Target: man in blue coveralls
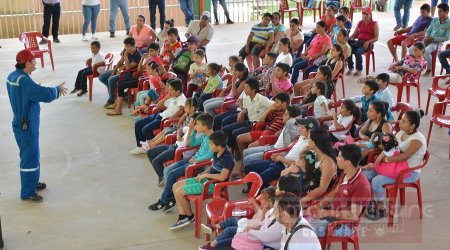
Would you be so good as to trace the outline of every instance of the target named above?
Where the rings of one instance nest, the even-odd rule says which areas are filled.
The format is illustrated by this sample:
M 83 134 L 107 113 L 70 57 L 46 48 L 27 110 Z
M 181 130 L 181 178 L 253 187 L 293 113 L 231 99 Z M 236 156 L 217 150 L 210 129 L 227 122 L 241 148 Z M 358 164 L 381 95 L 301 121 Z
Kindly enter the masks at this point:
M 20 151 L 20 166 L 21 188 L 21 199 L 25 201 L 36 202 L 42 202 L 43 198 L 35 192 L 46 188 L 45 183 L 39 183 L 40 171 L 39 134 L 40 112 L 39 101 L 48 103 L 56 99 L 60 96 L 66 94 L 67 90 L 62 82 L 58 87 L 43 87 L 33 81 L 30 76 L 32 72 L 36 69 L 34 55 L 30 50 L 26 49 L 19 52 L 16 56 L 16 70 L 9 74 L 7 81 L 7 88 L 12 109 L 14 114 L 12 124 L 14 135 Z

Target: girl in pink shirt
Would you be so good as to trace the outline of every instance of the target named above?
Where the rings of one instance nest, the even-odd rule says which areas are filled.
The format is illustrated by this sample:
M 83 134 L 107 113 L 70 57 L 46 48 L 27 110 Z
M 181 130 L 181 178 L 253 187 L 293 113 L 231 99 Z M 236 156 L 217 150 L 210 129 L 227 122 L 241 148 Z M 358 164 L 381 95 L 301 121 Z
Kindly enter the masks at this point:
M 271 93 L 269 94 L 271 97 L 275 96 L 279 93 L 284 92 L 288 93 L 292 90 L 292 85 L 289 79 L 289 70 L 290 68 L 288 64 L 282 63 L 278 63 L 275 65 L 275 69 L 271 76 L 271 85 L 267 87 L 266 93 Z

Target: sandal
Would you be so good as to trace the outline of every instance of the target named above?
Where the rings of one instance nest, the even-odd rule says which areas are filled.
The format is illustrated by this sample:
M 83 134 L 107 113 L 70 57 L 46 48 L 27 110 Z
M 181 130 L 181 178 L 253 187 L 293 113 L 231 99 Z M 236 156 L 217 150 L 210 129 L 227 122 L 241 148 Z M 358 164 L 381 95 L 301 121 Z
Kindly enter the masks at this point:
M 116 108 L 116 104 L 114 103 L 112 104 L 111 104 L 107 106 L 106 105 L 106 109 L 115 109 Z
M 122 115 L 122 113 L 117 112 L 114 110 L 110 110 L 112 111 L 108 111 L 106 114 L 109 116 L 115 116 Z

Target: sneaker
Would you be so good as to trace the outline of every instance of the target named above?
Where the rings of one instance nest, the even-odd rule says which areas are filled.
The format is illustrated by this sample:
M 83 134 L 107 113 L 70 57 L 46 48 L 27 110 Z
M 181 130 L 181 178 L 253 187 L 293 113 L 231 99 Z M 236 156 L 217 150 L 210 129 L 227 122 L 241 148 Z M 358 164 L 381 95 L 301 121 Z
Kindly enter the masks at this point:
M 126 30 L 126 34 L 127 36 L 131 33 L 130 32 L 129 30 Z
M 82 41 L 88 41 L 87 37 L 85 36 L 87 35 L 82 35 Z
M 169 228 L 169 230 L 173 230 L 181 228 L 187 226 L 192 223 L 192 221 L 188 219 L 190 218 L 186 218 L 182 220 L 179 220 L 173 225 Z
M 114 38 L 115 36 L 115 32 L 110 32 L 110 38 Z
M 57 38 L 53 38 L 53 42 L 56 43 L 60 43 L 60 40 Z
M 107 101 L 105 105 L 104 104 L 104 108 L 106 108 L 110 105 L 114 103 L 115 102 Z
M 45 183 L 41 183 L 39 182 L 36 188 L 36 191 L 40 191 L 46 189 L 46 184 Z
M 363 84 L 368 80 L 367 77 L 362 77 L 358 79 L 357 82 L 359 84 Z
M 141 147 L 137 147 L 130 151 L 131 154 L 134 155 L 144 154 L 147 152 Z
M 375 220 L 375 215 L 377 208 L 376 210 L 377 205 L 375 201 L 373 200 L 371 200 L 368 205 L 366 209 L 364 214 L 366 218 L 368 218 L 370 220 Z
M 355 71 L 353 74 L 353 76 L 361 76 L 361 71 Z
M 106 105 L 106 109 L 115 109 L 116 108 L 116 104 L 114 103 L 111 104 L 107 106 Z
M 35 203 L 41 203 L 43 201 L 43 197 L 39 195 L 36 192 L 35 194 L 29 197 L 24 198 L 20 198 L 24 201 L 27 201 Z
M 77 89 L 74 89 L 69 93 L 72 94 L 73 94 L 81 90 Z
M 176 204 L 175 201 L 169 201 L 165 206 L 163 210 L 164 214 L 165 213 L 172 211 L 175 207 Z
M 350 76 L 352 75 L 352 71 L 354 70 L 350 69 L 346 71 L 348 72 L 345 73 L 345 75 Z
M 79 97 L 89 92 L 87 90 L 83 90 L 76 95 Z
M 402 28 L 402 25 L 397 25 L 394 27 L 394 31 L 396 31 Z
M 201 224 L 201 228 L 202 232 L 204 232 L 206 234 L 211 234 L 217 229 L 210 224 L 206 225 L 205 224 Z
M 219 21 L 217 19 L 215 22 L 215 25 L 219 25 Z
M 229 24 L 234 24 L 234 22 L 232 20 L 228 19 L 226 23 Z
M 158 200 L 158 202 L 153 204 L 148 207 L 149 210 L 156 211 L 163 209 L 165 207 L 165 203 L 164 203 L 160 200 Z
M 41 45 L 43 45 L 47 44 L 47 40 L 46 42 L 44 39 L 40 39 L 42 40 L 38 43 Z
M 200 247 L 199 246 L 199 250 L 210 250 L 215 249 L 210 245 L 209 241 L 208 243 Z
M 162 176 L 158 176 L 158 186 L 162 186 L 164 183 L 164 177 Z
M 98 38 L 97 38 L 95 33 L 93 34 L 92 35 L 92 39 L 94 40 L 98 40 Z

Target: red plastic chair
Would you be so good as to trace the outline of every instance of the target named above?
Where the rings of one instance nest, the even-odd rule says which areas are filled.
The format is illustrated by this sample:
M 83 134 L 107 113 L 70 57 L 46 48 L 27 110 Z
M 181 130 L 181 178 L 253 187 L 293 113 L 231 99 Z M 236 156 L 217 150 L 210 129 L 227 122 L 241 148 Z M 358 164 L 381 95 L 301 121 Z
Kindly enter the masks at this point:
M 89 101 L 92 101 L 93 91 L 93 79 L 99 77 L 99 74 L 97 70 L 98 67 L 94 67 L 92 71 L 93 71 L 93 74 L 87 76 L 88 81 L 89 95 Z M 111 70 L 111 68 L 113 64 L 114 55 L 111 53 L 107 53 L 105 57 L 105 72 Z M 85 66 L 92 66 L 91 58 L 90 60 L 89 58 Z
M 399 112 L 398 117 L 393 126 L 393 131 L 397 132 L 400 131 L 399 123 L 403 116 L 407 111 L 412 111 L 413 109 L 411 105 L 407 103 L 401 102 L 399 102 L 389 109 L 392 111 L 390 112 Z
M 54 65 L 53 58 L 52 54 L 51 41 L 42 35 L 42 33 L 35 31 L 31 32 L 24 32 L 20 34 L 19 39 L 24 45 L 25 49 L 29 49 L 34 53 L 35 57 L 36 58 L 40 58 L 41 62 L 41 67 L 44 68 L 44 61 L 43 54 L 45 53 L 49 53 L 53 71 L 54 71 Z M 44 49 L 39 48 L 39 42 L 37 41 L 37 37 L 38 37 L 47 42 L 47 47 L 48 48 Z
M 362 11 L 363 8 L 367 7 L 371 7 L 372 5 L 372 1 L 370 0 L 368 1 L 368 5 L 363 5 L 363 0 L 353 0 L 352 2 L 351 0 L 350 7 L 349 18 L 352 22 L 353 20 L 353 14 L 355 10 Z
M 280 3 L 279 8 L 279 12 L 281 15 L 281 23 L 284 24 L 284 19 L 285 13 L 288 13 L 289 19 L 290 20 L 293 12 L 297 12 L 297 15 L 300 16 L 300 2 L 298 1 L 292 1 L 296 3 L 296 7 L 291 8 L 289 5 L 289 1 L 287 0 L 281 0 Z
M 432 87 L 428 89 L 428 93 L 427 104 L 425 114 L 427 115 L 428 113 L 431 95 L 437 97 L 439 102 L 440 102 L 444 101 L 446 96 L 446 92 L 450 87 L 450 85 L 446 87 L 443 87 L 439 86 L 438 81 L 442 79 L 449 78 L 450 76 L 450 75 L 440 75 L 433 77 L 432 86 Z
M 340 220 L 329 223 L 327 230 L 327 235 L 324 237 L 319 239 L 321 243 L 323 249 L 330 249 L 332 242 L 341 242 L 342 246 L 342 249 L 347 250 L 348 248 L 348 243 L 352 243 L 355 250 L 359 250 L 359 243 L 358 230 L 361 218 L 366 208 L 364 206 L 357 220 Z M 343 237 L 337 237 L 332 234 L 337 227 L 345 224 L 350 226 L 355 232 L 351 236 Z
M 300 9 L 300 15 L 299 13 L 300 21 L 300 26 L 303 26 L 304 12 L 307 11 L 312 11 L 313 13 L 314 23 L 316 23 L 316 14 L 318 10 L 319 18 L 322 16 L 322 4 L 323 4 L 321 0 L 319 0 L 316 2 L 316 6 L 309 8 L 307 7 L 306 0 L 301 0 Z
M 218 183 L 218 180 L 209 180 L 203 184 L 203 189 L 201 195 L 187 195 L 187 199 L 193 202 L 195 207 L 195 237 L 200 239 L 201 221 L 202 213 L 203 201 L 213 198 L 213 194 L 209 194 L 208 191 L 209 186 L 214 183 Z M 192 165 L 187 167 L 185 171 L 185 177 L 186 179 L 197 175 L 199 169 L 207 166 L 211 166 L 213 163 L 211 159 L 207 161 L 203 161 Z M 234 166 L 229 172 L 226 181 L 230 178 L 233 171 Z M 228 197 L 228 193 L 224 194 L 224 196 Z
M 450 88 L 448 88 L 447 91 L 445 100 L 441 102 L 438 102 L 434 105 L 432 117 L 430 120 L 430 124 L 428 134 L 427 140 L 427 144 L 428 146 L 429 142 L 433 125 L 434 124 L 438 125 L 442 127 L 450 128 L 450 115 L 445 115 L 446 108 L 450 103 Z
M 417 88 L 418 102 L 419 109 L 421 105 L 420 98 L 420 74 L 415 74 L 407 73 L 403 78 L 403 79 L 402 83 L 392 83 L 390 84 L 396 86 L 398 90 L 397 97 L 397 102 L 401 102 L 402 98 L 403 91 L 403 87 L 406 87 L 406 97 L 408 104 L 410 101 L 410 88 L 413 87 Z
M 372 59 L 373 72 L 375 72 L 375 55 L 373 50 L 374 48 L 372 43 L 371 48 L 372 49 L 370 49 L 364 53 L 365 59 L 365 65 L 366 75 L 369 75 L 370 63 L 371 57 Z
M 255 199 L 258 195 L 263 182 L 260 176 L 256 173 L 250 172 L 242 179 L 226 182 L 217 183 L 214 188 L 213 198 L 210 203 L 206 204 L 207 224 L 218 223 L 224 220 L 225 216 L 225 211 L 228 211 L 228 207 L 233 206 L 234 203 L 238 202 L 252 198 Z M 228 197 L 224 197 L 223 193 L 223 189 L 227 190 L 230 186 L 245 185 L 249 183 L 251 183 L 251 187 L 245 199 L 243 199 L 232 201 L 229 200 Z M 208 241 L 210 236 L 211 235 L 207 234 L 205 239 Z
M 416 167 L 412 167 L 408 169 L 402 170 L 397 178 L 396 183 L 392 184 L 387 184 L 383 186 L 386 190 L 389 201 L 389 210 L 388 223 L 388 227 L 393 227 L 393 221 L 395 212 L 395 208 L 397 196 L 398 191 L 400 191 L 400 205 L 405 205 L 405 189 L 409 187 L 414 188 L 417 190 L 418 203 L 419 207 L 419 215 L 422 220 L 422 197 L 421 190 L 420 177 L 416 182 L 412 183 L 403 183 L 404 176 L 411 171 L 413 171 L 425 167 L 431 154 L 427 151 L 424 157 L 422 164 Z

